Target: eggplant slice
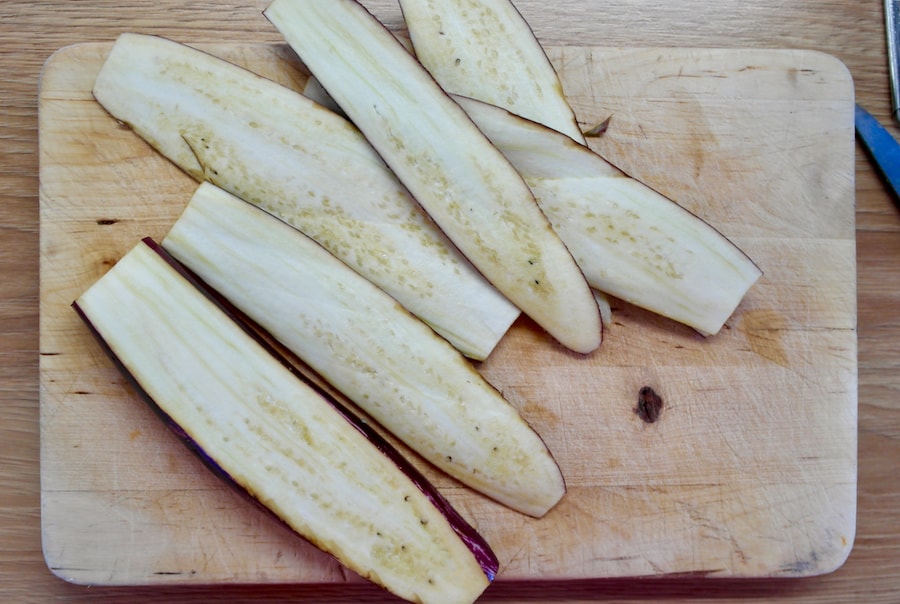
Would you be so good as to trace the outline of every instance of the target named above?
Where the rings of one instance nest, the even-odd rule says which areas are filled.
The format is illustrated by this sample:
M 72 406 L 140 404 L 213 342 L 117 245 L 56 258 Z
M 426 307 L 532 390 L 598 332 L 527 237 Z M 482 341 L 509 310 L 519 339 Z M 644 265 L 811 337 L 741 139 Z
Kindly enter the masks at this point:
M 591 287 L 686 325 L 706 336 L 718 333 L 762 274 L 758 266 L 737 246 L 707 222 L 641 182 L 626 175 L 595 152 L 556 131 L 495 106 L 472 99 L 457 97 L 457 102 L 513 164 L 533 191 L 540 207 L 575 258 Z
M 206 182 L 200 186 L 161 244 L 166 250 L 392 434 L 433 464 L 464 484 L 520 512 L 541 517 L 565 495 L 565 484 L 558 466 L 540 437 L 505 399 L 461 354 L 386 294 L 336 259 L 320 246 L 276 218 Z
M 257 338 L 189 280 L 185 272 L 149 239 L 138 244 L 73 304 L 117 364 L 178 435 L 224 478 L 250 495 L 300 535 L 349 568 L 399 596 L 412 601 L 459 603 L 474 602 L 497 573 L 497 561 L 486 542 L 459 516 L 429 483 L 384 442 L 372 442 L 373 433 L 335 402 L 303 380 Z
M 581 144 L 587 144 L 556 71 L 526 20 L 509 0 L 400 0 L 400 5 L 417 58 L 448 93 L 474 98 L 505 109 L 561 132 Z

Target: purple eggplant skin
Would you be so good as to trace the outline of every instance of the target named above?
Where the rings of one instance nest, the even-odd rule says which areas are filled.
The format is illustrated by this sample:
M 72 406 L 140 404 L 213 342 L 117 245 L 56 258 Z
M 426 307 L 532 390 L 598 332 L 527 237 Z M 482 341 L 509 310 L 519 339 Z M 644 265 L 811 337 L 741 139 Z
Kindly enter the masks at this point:
M 141 241 L 156 253 L 201 293 L 211 301 L 296 377 L 318 392 L 352 425 L 361 433 L 383 454 L 402 471 L 447 519 L 455 532 L 472 553 L 488 580 L 492 582 L 496 578 L 499 568 L 498 558 L 484 538 L 458 512 L 430 481 L 405 458 L 380 434 L 367 423 L 358 417 L 326 391 L 302 373 L 252 328 L 246 319 L 236 312 L 215 292 L 167 252 L 153 238 L 145 237 Z M 283 521 L 230 476 L 179 424 L 160 408 L 131 372 L 123 364 L 114 351 L 100 334 L 76 301 L 71 306 L 85 324 L 108 356 L 126 380 L 179 440 L 200 459 L 202 463 L 232 489 L 253 503 L 281 524 L 288 526 Z

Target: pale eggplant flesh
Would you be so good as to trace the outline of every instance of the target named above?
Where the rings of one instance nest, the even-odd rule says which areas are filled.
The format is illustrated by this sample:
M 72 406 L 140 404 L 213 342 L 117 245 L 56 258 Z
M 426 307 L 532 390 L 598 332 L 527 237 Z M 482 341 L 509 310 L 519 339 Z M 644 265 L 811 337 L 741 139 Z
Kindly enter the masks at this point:
M 296 53 L 413 195 L 466 257 L 506 296 L 562 345 L 578 353 L 588 353 L 600 346 L 602 327 L 598 307 L 578 266 L 535 202 L 534 196 L 513 167 L 397 39 L 360 4 L 352 0 L 275 0 L 264 12 Z
M 475 601 L 495 577 L 499 566 L 491 548 L 430 483 L 371 429 L 306 380 L 234 316 L 230 315 L 155 243 L 147 239 L 138 244 L 72 304 L 117 365 L 178 436 L 220 476 L 258 502 L 294 531 L 357 573 L 401 597 L 416 602 L 463 604 Z
M 391 295 L 469 357 L 479 361 L 487 357 L 518 316 L 520 311 L 474 268 L 415 201 L 355 127 L 346 120 L 295 91 L 199 50 L 160 37 L 127 33 L 118 37 L 94 82 L 93 95 L 104 108 L 196 180 L 211 182 L 295 226 Z
M 660 193 L 624 173 L 590 149 L 549 128 L 495 106 L 472 99 L 456 97 L 458 103 L 514 165 L 532 189 L 541 208 L 575 258 L 591 286 L 630 303 L 686 325 L 707 336 L 718 333 L 763 273 L 751 258 L 713 226 Z
M 293 228 L 207 182 L 199 186 L 185 209 L 161 243 L 166 250 L 392 434 L 438 468 L 468 486 L 513 509 L 535 517 L 543 516 L 562 498 L 566 490 L 562 474 L 544 442 L 515 409 L 462 355 L 389 296 Z
M 567 98 L 558 74 L 530 26 L 510 0 L 400 0 L 400 5 L 416 57 L 448 93 L 474 98 L 503 108 L 563 133 L 579 143 L 587 143 Z

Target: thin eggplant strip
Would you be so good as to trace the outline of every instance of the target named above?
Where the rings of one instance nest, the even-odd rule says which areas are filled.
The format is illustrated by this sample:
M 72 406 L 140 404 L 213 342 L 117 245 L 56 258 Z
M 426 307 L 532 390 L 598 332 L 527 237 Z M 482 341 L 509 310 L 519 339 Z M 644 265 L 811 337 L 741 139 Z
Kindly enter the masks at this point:
M 169 252 L 384 427 L 434 465 L 474 489 L 518 511 L 537 517 L 542 516 L 562 498 L 566 488 L 558 467 L 543 442 L 516 410 L 453 348 L 384 293 L 294 229 L 207 182 L 201 185 L 162 243 Z
M 223 476 L 251 495 L 297 533 L 362 576 L 411 601 L 466 604 L 477 599 L 497 572 L 496 560 L 486 543 L 455 513 L 444 515 L 449 506 L 421 476 L 409 476 L 384 452 L 385 442 L 373 443 L 346 411 L 297 378 L 280 360 L 184 276 L 151 241 L 138 244 L 73 303 L 76 310 L 144 396 L 171 423 L 170 427 Z
M 264 12 L 311 71 L 434 220 L 470 261 L 507 297 L 566 348 L 586 354 L 600 346 L 601 324 L 598 308 L 579 268 L 544 216 L 520 175 L 394 36 L 363 7 L 353 0 L 275 0 Z
M 498 106 L 559 131 L 581 144 L 586 143 L 556 71 L 527 22 L 510 0 L 400 0 L 400 5 L 417 58 L 448 93 L 474 98 Z
M 204 52 L 154 36 L 123 34 L 117 39 L 94 84 L 94 96 L 112 116 L 124 122 L 162 154 L 199 181 L 209 181 L 281 218 L 323 245 L 335 255 L 390 294 L 468 356 L 479 361 L 487 357 L 517 317 L 520 311 L 488 282 L 454 246 L 404 188 L 356 128 L 346 120 L 300 94 Z
M 717 334 L 762 273 L 748 256 L 712 226 L 648 186 L 626 175 L 593 151 L 548 128 L 499 108 L 476 100 L 457 97 L 459 104 L 522 174 L 560 238 L 566 243 L 592 287 L 693 328 L 704 335 Z

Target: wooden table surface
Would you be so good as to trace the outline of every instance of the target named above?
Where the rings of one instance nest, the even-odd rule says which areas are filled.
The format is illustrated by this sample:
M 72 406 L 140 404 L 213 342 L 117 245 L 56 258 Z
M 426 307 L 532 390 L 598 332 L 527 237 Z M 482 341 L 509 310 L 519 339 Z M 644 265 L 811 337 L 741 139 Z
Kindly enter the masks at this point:
M 37 89 L 42 64 L 58 48 L 82 41 L 110 41 L 122 31 L 162 34 L 184 42 L 281 41 L 277 33 L 260 14 L 266 1 L 186 3 L 128 0 L 118 2 L 43 0 L 7 0 L 0 5 L 0 255 L 0 531 L 0 598 L 9 602 L 157 602 L 264 601 L 385 602 L 382 592 L 367 586 L 292 587 L 285 586 L 194 588 L 88 588 L 66 584 L 48 572 L 42 556 L 40 537 L 38 319 L 38 196 Z M 484 601 L 521 602 L 696 602 L 714 599 L 745 602 L 896 602 L 900 596 L 900 323 L 900 213 L 860 150 L 856 153 L 859 372 L 859 481 L 857 535 L 849 560 L 833 574 L 802 580 L 714 580 L 685 577 L 536 584 L 498 584 L 486 593 Z M 760 0 L 745 3 L 684 0 L 656 3 L 627 0 L 562 0 L 554 3 L 520 0 L 516 3 L 542 42 L 551 45 L 792 48 L 820 50 L 844 61 L 854 78 L 858 101 L 888 125 L 890 107 L 882 4 L 874 0 L 862 3 L 833 0 Z M 394 1 L 366 0 L 365 5 L 389 25 L 399 26 L 401 16 Z

